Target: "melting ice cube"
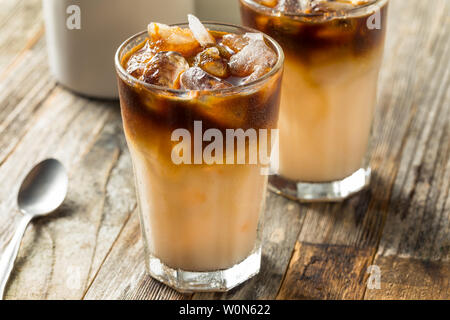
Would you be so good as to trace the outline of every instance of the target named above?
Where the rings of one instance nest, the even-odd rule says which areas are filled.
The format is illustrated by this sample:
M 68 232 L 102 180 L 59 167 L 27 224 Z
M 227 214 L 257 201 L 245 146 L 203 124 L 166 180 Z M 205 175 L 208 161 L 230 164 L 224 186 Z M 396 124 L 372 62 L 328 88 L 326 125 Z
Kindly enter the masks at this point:
M 170 51 L 168 52 L 164 51 L 158 53 L 151 59 L 144 72 L 142 76 L 142 80 L 146 82 L 146 83 L 163 86 L 170 88 L 175 89 L 179 88 L 179 80 L 180 74 L 187 70 L 189 68 L 189 64 L 183 56 L 177 52 Z
M 209 90 L 222 89 L 227 88 L 232 86 L 231 84 L 219 78 L 214 77 L 198 67 L 192 67 L 183 73 L 181 77 L 181 84 L 183 88 L 191 90 Z
M 214 38 L 205 27 L 198 18 L 193 15 L 190 14 L 188 15 L 189 27 L 197 41 L 199 42 L 201 46 L 206 46 L 211 44 L 215 44 L 215 40 Z

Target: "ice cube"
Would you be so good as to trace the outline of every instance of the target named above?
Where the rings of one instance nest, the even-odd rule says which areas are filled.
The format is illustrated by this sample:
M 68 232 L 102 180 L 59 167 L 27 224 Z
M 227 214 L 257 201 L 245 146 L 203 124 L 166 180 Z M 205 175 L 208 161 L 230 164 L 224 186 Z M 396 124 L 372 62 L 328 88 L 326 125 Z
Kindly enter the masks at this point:
M 248 43 L 248 39 L 246 39 L 243 35 L 233 34 L 227 34 L 222 37 L 220 44 L 221 44 L 229 48 L 235 53 L 236 53 L 243 49 Z
M 222 89 L 227 88 L 232 86 L 231 84 L 219 78 L 217 78 L 209 74 L 199 67 L 191 67 L 181 75 L 181 86 L 186 89 L 191 90 L 209 90 Z
M 242 50 L 249 42 L 253 40 L 258 41 L 256 40 L 264 41 L 264 37 L 262 33 L 247 33 L 243 35 L 233 34 L 228 34 L 222 37 L 220 44 L 221 44 L 229 48 L 236 53 Z
M 311 10 L 315 1 L 316 0 L 298 0 L 298 6 L 301 11 L 306 11 Z M 317 1 L 321 1 L 323 0 L 319 0 Z M 325 0 L 327 1 L 329 0 Z
M 146 68 L 142 76 L 142 80 L 147 83 L 162 86 L 173 89 L 179 89 L 179 80 L 180 74 L 187 70 L 189 68 L 189 64 L 186 60 L 180 53 L 171 51 L 163 51 L 158 53 L 151 59 Z
M 167 25 L 158 23 L 150 23 L 148 26 L 148 30 L 151 46 L 155 52 L 166 51 L 175 51 L 181 53 L 184 57 L 188 57 L 196 53 L 200 49 L 200 45 L 194 36 L 191 30 L 186 28 L 181 28 L 177 26 L 171 27 Z
M 151 51 L 149 42 L 147 41 L 143 47 L 135 53 L 132 56 L 128 61 L 127 64 L 127 72 L 133 76 L 137 78 L 139 78 L 143 73 L 148 62 L 152 59 L 153 55 L 152 51 Z
M 211 47 L 206 49 L 197 55 L 195 59 L 195 65 L 200 67 L 205 71 L 214 76 L 222 78 L 227 78 L 229 75 L 229 70 L 227 61 L 222 57 L 220 52 L 217 47 Z
M 244 33 L 244 38 L 248 40 L 248 42 L 251 41 L 264 41 L 264 37 L 262 33 L 246 33 L 245 35 Z
M 193 16 L 195 15 L 188 14 L 188 17 L 189 27 L 197 41 L 199 42 L 201 46 L 207 46 L 213 44 L 215 44 L 215 39 L 197 17 Z
M 251 75 L 255 71 L 257 66 L 264 68 L 270 68 L 277 62 L 277 57 L 273 50 L 266 45 L 265 41 L 255 40 L 250 40 L 248 44 L 239 52 L 231 57 L 229 64 L 231 73 L 235 76 L 243 77 Z
M 344 12 L 353 9 L 358 4 L 354 3 L 349 3 L 333 1 L 321 0 L 315 0 L 312 5 L 312 9 L 316 12 L 322 12 L 331 13 Z
M 252 74 L 246 78 L 242 82 L 242 84 L 246 84 L 254 81 L 260 78 L 264 75 L 268 73 L 271 69 L 263 66 L 256 66 Z
M 277 5 L 276 8 L 283 13 L 294 14 L 298 13 L 302 11 L 302 5 L 299 0 L 280 0 Z M 308 3 L 312 1 L 306 0 L 307 4 Z M 304 2 L 306 1 L 301 1 Z
M 280 11 L 284 13 L 293 14 L 299 14 L 299 13 L 311 11 L 316 3 L 318 2 L 325 1 L 329 1 L 327 0 L 280 0 L 277 5 L 276 8 Z

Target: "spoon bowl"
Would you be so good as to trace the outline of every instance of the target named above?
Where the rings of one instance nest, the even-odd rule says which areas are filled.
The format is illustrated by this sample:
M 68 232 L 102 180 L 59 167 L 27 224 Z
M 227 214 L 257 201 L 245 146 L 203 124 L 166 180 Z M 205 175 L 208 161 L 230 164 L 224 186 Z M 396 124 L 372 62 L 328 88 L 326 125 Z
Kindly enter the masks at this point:
M 19 209 L 22 213 L 34 216 L 40 216 L 48 214 L 56 210 L 63 202 L 67 193 L 68 185 L 68 177 L 64 166 L 57 159 L 47 159 L 36 165 L 28 174 L 23 181 L 19 191 L 17 201 Z

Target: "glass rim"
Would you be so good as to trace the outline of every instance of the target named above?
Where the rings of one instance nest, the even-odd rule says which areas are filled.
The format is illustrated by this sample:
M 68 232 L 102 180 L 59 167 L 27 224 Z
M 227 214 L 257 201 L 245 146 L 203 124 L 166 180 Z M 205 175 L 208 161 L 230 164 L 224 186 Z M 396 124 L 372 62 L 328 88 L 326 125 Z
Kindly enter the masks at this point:
M 155 91 L 164 92 L 172 94 L 186 94 L 192 92 L 204 92 L 210 94 L 227 93 L 245 90 L 252 88 L 268 80 L 278 73 L 283 68 L 285 55 L 281 47 L 273 38 L 262 32 L 252 28 L 231 24 L 222 23 L 213 21 L 201 21 L 209 30 L 211 26 L 219 26 L 238 29 L 242 31 L 254 33 L 259 33 L 263 34 L 264 38 L 269 41 L 275 50 L 277 55 L 277 62 L 268 73 L 257 79 L 248 83 L 227 88 L 208 90 L 196 90 L 174 89 L 169 88 L 157 85 L 150 84 L 138 79 L 127 72 L 127 70 L 122 66 L 121 59 L 121 54 L 124 49 L 131 41 L 144 35 L 149 33 L 146 29 L 130 37 L 121 44 L 117 50 L 115 56 L 115 68 L 120 78 L 128 83 L 137 84 L 147 89 Z M 187 22 L 184 23 L 170 24 L 170 26 L 188 26 Z
M 284 13 L 279 10 L 265 6 L 253 0 L 238 0 L 243 4 L 245 4 L 259 12 L 265 13 L 271 16 L 276 17 L 284 17 L 294 19 L 311 18 L 315 18 L 326 17 L 326 13 Z M 360 11 L 372 11 L 372 9 L 377 9 L 381 7 L 390 0 L 374 0 L 374 2 L 369 3 L 347 10 L 346 13 L 350 13 L 350 15 L 342 15 L 329 18 L 333 19 L 339 19 L 352 17 L 357 16 Z

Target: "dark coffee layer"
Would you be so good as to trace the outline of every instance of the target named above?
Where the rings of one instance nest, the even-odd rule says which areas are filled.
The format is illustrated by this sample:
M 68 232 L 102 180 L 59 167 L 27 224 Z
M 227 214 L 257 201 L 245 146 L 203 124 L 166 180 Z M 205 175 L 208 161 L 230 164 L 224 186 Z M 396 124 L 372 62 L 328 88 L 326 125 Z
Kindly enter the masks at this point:
M 225 132 L 226 129 L 275 128 L 278 117 L 278 104 L 280 97 L 281 76 L 277 74 L 276 78 L 250 93 L 245 92 L 227 95 L 217 96 L 201 94 L 188 98 L 179 98 L 169 94 L 162 94 L 137 86 L 133 86 L 119 78 L 119 85 L 123 114 L 125 122 L 133 123 L 133 126 L 148 126 L 150 130 L 158 129 L 173 130 L 180 128 L 192 129 L 194 121 L 202 121 L 204 129 L 215 128 Z
M 225 138 L 228 129 L 275 129 L 277 126 L 281 86 L 282 66 L 276 62 L 280 59 L 275 52 L 282 52 L 274 43 L 268 40 L 260 33 L 237 34 L 213 31 L 206 32 L 194 39 L 188 29 L 151 23 L 149 27 L 149 36 L 127 52 L 123 52 L 121 58 L 122 66 L 132 78 L 119 74 L 118 81 L 123 122 L 128 142 L 133 144 L 148 155 L 171 163 L 171 153 L 177 142 L 172 142 L 172 134 L 179 129 L 187 129 L 193 138 L 196 134 L 195 123 L 201 121 L 202 133 L 209 129 L 218 129 Z M 272 71 L 272 74 L 264 79 L 259 79 Z M 210 143 L 203 142 L 203 147 Z
M 274 38 L 281 44 L 287 55 L 294 55 L 300 59 L 305 63 L 314 63 L 315 58 L 318 54 L 322 55 L 328 52 L 330 59 L 338 59 L 342 57 L 360 57 L 368 54 L 382 46 L 384 42 L 387 13 L 387 4 L 382 7 L 380 13 L 380 28 L 368 29 L 371 25 L 369 20 L 374 12 L 355 17 L 337 16 L 331 19 L 325 20 L 319 17 L 291 17 L 283 15 L 279 16 L 275 16 L 271 15 L 267 12 L 259 11 L 254 7 L 249 5 L 241 0 L 241 11 L 244 24 L 268 34 Z

